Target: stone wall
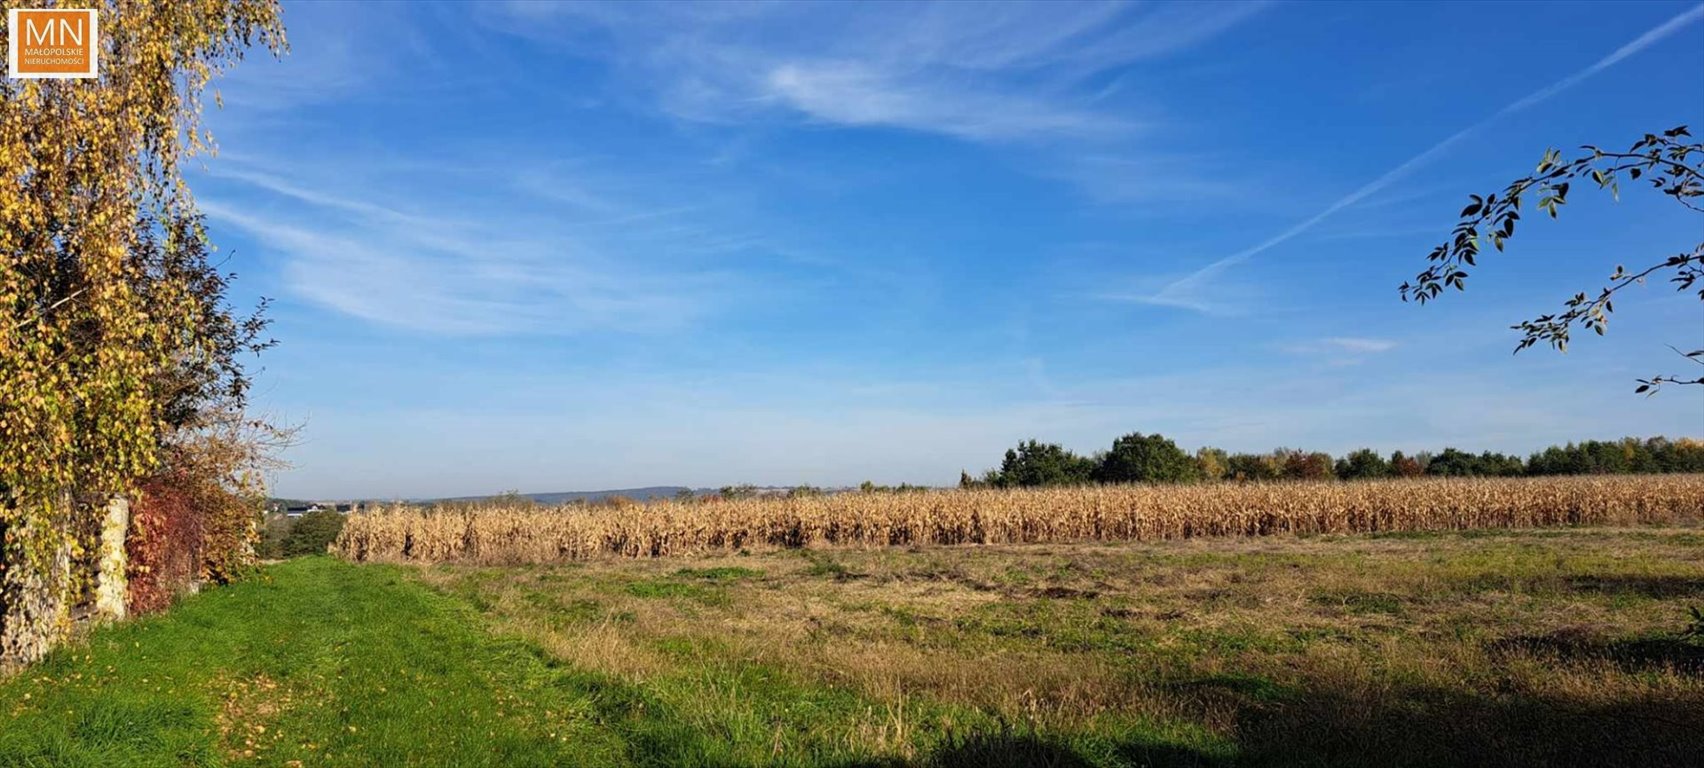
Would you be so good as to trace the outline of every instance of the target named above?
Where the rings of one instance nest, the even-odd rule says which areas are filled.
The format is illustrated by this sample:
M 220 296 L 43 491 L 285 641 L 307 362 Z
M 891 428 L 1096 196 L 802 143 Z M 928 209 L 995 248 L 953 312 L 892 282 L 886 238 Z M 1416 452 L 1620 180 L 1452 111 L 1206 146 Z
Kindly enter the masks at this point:
M 97 621 L 123 620 L 126 616 L 127 584 L 127 562 L 125 542 L 130 520 L 130 504 L 124 497 L 114 497 L 106 507 L 100 531 L 93 598 L 93 618 Z
M 71 502 L 68 497 L 57 507 L 65 512 L 51 520 L 30 517 L 27 523 L 14 516 L 12 527 L 4 532 L 7 543 L 0 550 L 0 611 L 0 672 L 12 670 L 38 660 L 72 632 L 79 620 L 110 620 L 125 616 L 125 560 L 124 543 L 129 521 L 129 504 L 122 498 L 114 498 L 99 514 L 99 530 L 90 543 L 96 550 L 94 559 L 84 558 L 89 573 L 75 573 L 80 561 L 73 556 L 72 541 L 59 532 L 75 529 Z M 27 552 L 41 553 L 32 558 Z

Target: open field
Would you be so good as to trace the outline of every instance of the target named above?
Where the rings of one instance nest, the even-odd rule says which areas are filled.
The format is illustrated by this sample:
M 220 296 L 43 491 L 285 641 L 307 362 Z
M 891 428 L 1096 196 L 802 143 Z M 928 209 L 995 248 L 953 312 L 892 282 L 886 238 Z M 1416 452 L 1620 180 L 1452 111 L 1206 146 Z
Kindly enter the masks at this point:
M 549 563 L 610 555 L 652 557 L 822 545 L 861 547 L 932 544 L 993 544 L 1089 541 L 1155 541 L 1207 536 L 1242 536 L 1686 523 L 1697 520 L 1704 509 L 1704 475 L 1624 475 L 1495 479 L 1414 479 L 1375 481 L 1096 486 L 1037 489 L 963 490 L 656 503 L 615 507 L 492 507 L 439 511 L 404 506 L 350 516 L 334 549 L 353 560 L 386 562 Z
M 0 686 L 0 765 L 944 765 L 1686 765 L 1704 753 L 1704 644 L 1681 637 L 1688 606 L 1704 598 L 1704 529 L 1687 526 L 1302 536 L 1103 544 L 804 549 L 668 559 L 614 559 L 527 566 L 382 566 L 313 558 L 267 567 L 263 579 L 197 595 L 165 615 L 106 629 Z

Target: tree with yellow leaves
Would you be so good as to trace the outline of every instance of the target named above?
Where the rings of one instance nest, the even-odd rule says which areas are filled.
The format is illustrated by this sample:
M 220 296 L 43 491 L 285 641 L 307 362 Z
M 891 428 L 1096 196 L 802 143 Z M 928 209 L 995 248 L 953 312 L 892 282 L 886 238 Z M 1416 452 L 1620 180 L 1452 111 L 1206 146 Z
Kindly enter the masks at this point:
M 0 667 L 37 658 L 68 625 L 71 602 L 88 586 L 85 564 L 100 523 L 97 500 L 128 491 L 157 465 L 167 428 L 166 407 L 157 384 L 165 371 L 209 352 L 208 307 L 183 276 L 150 271 L 137 246 L 146 232 L 160 231 L 167 237 L 200 236 L 199 230 L 161 225 L 194 220 L 194 205 L 180 173 L 182 159 L 212 146 L 199 121 L 200 96 L 211 79 L 255 46 L 282 53 L 283 32 L 276 0 L 113 0 L 94 4 L 100 14 L 99 73 L 93 79 L 0 80 L 0 323 Z

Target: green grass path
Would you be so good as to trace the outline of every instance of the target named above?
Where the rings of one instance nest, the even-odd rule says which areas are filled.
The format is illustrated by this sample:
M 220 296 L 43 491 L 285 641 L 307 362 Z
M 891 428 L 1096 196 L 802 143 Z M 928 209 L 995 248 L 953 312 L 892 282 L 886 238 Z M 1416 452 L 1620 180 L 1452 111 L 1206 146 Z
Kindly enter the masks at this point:
M 623 764 L 626 746 L 613 730 L 599 726 L 598 700 L 585 683 L 556 672 L 525 646 L 489 636 L 469 608 L 415 584 L 396 568 L 356 568 L 323 557 L 270 567 L 256 580 L 194 596 L 168 613 L 98 631 L 86 645 L 72 646 L 0 686 L 0 766 L 171 766 L 239 763 L 318 766 L 417 765 L 494 766 Z

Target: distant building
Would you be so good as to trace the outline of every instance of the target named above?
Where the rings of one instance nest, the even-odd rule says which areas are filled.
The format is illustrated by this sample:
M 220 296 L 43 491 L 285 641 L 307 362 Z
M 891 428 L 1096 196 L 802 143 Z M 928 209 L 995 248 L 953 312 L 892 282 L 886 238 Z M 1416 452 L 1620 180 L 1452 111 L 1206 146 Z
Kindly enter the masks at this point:
M 290 518 L 297 518 L 307 513 L 323 511 L 333 511 L 344 514 L 360 511 L 360 503 L 322 503 L 316 502 L 305 505 L 288 506 L 284 511 L 285 515 Z

